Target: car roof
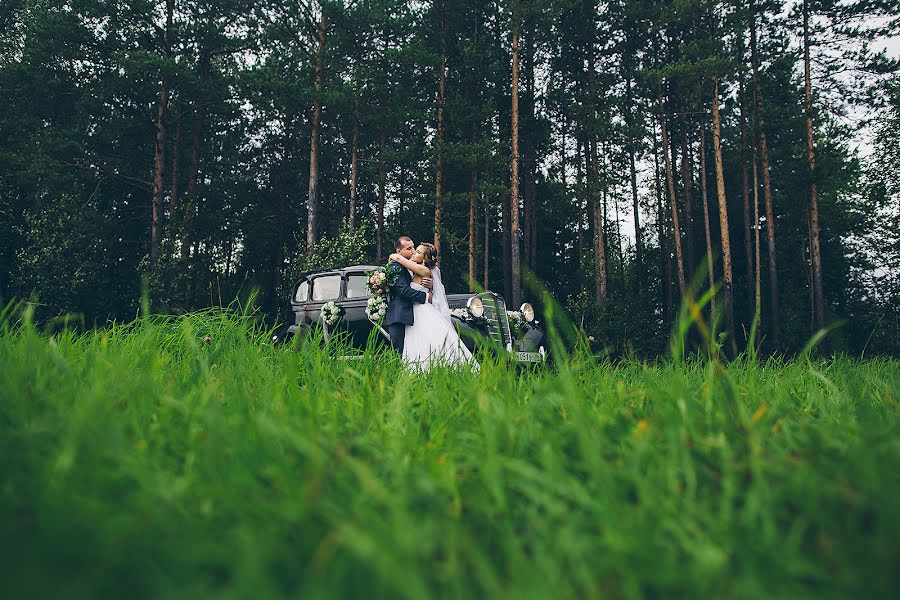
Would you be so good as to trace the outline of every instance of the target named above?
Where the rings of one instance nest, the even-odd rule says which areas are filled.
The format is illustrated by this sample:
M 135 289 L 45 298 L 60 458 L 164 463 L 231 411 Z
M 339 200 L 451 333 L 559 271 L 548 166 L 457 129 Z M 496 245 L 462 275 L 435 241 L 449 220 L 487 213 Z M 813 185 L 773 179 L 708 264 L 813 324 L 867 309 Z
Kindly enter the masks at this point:
M 329 274 L 341 274 L 342 276 L 349 272 L 357 272 L 374 271 L 382 268 L 384 266 L 382 265 L 359 264 L 361 265 L 353 265 L 342 267 L 329 268 L 310 271 L 302 274 L 298 277 L 298 281 L 314 276 Z
M 348 266 L 322 269 L 307 272 L 302 274 L 297 278 L 297 282 L 313 277 L 330 274 L 340 274 L 342 277 L 348 273 L 375 271 L 383 268 L 383 265 L 360 264 Z M 463 292 L 459 293 L 453 293 L 447 294 L 447 299 L 456 301 L 469 298 L 477 294 L 473 292 Z M 481 293 L 491 294 L 502 298 L 502 294 L 487 290 Z

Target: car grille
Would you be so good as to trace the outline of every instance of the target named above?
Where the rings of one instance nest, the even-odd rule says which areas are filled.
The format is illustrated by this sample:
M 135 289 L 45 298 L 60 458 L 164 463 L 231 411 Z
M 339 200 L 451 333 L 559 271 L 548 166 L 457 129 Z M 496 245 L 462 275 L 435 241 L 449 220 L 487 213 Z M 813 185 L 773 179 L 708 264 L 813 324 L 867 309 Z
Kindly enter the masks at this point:
M 490 294 L 482 294 L 481 296 L 484 306 L 484 318 L 487 324 L 487 329 L 489 337 L 494 341 L 505 347 L 510 343 L 512 339 L 508 317 L 504 300 L 496 295 Z

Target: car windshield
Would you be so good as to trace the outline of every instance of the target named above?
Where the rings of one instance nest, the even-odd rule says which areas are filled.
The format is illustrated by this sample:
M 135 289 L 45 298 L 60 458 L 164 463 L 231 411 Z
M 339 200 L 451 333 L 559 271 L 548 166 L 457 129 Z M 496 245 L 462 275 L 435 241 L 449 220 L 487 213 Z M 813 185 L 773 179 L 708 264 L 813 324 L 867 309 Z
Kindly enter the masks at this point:
M 367 297 L 370 295 L 366 283 L 367 277 L 363 274 L 356 273 L 354 274 L 350 274 L 347 279 L 346 296 L 348 298 L 358 298 Z
M 341 279 L 340 275 L 329 275 L 316 278 L 313 282 L 312 301 L 324 301 L 337 299 L 340 294 L 340 287 Z

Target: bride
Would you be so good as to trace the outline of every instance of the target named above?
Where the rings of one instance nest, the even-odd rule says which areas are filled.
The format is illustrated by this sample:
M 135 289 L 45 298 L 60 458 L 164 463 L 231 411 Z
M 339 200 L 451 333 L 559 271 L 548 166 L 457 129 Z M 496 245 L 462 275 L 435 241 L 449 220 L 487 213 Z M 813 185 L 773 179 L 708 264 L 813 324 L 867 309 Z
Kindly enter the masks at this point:
M 449 307 L 439 268 L 435 267 L 438 252 L 433 244 L 421 242 L 410 260 L 397 253 L 391 254 L 389 258 L 412 272 L 413 276 L 411 287 L 423 291 L 430 291 L 420 284 L 423 277 L 431 277 L 433 282 L 433 303 L 418 303 L 413 306 L 414 324 L 407 327 L 403 351 L 403 359 L 407 364 L 424 371 L 436 364 L 454 365 L 469 364 L 477 371 L 478 365 L 467 347 L 463 344 L 451 320 Z

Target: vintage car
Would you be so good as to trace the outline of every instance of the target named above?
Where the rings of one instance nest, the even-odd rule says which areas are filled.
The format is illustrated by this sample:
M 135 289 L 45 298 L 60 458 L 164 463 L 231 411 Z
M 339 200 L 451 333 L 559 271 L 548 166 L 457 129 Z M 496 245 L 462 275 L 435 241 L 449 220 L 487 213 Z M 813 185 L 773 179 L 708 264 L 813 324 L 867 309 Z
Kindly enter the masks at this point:
M 355 347 L 364 348 L 374 328 L 387 341 L 390 337 L 377 321 L 369 318 L 366 309 L 371 294 L 367 285 L 368 274 L 382 268 L 374 265 L 355 265 L 346 267 L 314 271 L 302 275 L 294 286 L 290 304 L 295 316 L 294 323 L 288 328 L 286 337 L 300 334 L 314 327 L 322 327 L 326 338 L 339 333 L 346 333 Z M 548 344 L 544 333 L 538 325 L 534 310 L 530 304 L 523 304 L 519 311 L 508 311 L 504 299 L 497 293 L 488 291 L 479 293 L 460 293 L 447 295 L 453 321 L 467 347 L 474 352 L 497 351 L 510 353 L 515 360 L 526 363 L 542 363 L 547 359 Z M 330 326 L 323 316 L 323 309 L 340 315 Z

